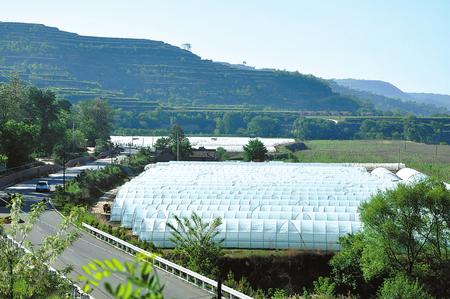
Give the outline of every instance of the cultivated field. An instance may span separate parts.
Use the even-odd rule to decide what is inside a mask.
[[[296,155],[300,162],[390,162],[395,163],[399,162],[404,163],[409,167],[416,169],[424,173],[448,182],[450,182],[450,145],[428,145],[406,141],[374,140],[315,140],[305,142],[310,149],[308,150],[297,152]]]

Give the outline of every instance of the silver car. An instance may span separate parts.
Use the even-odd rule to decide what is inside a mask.
[[[50,192],[50,184],[46,181],[38,181],[38,183],[36,185],[36,192]]]

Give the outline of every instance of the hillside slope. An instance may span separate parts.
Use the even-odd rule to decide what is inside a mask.
[[[441,94],[425,93],[408,93],[408,95],[412,97],[416,102],[425,103],[433,103],[437,105],[445,107],[449,110],[450,110],[450,95]]]
[[[448,110],[450,110],[450,95],[444,95],[428,93],[411,93],[405,92],[388,82],[377,80],[344,79],[332,79],[341,86],[352,89],[358,91],[368,92],[376,95],[380,95],[388,98],[395,99],[399,99],[403,101],[413,101],[419,103],[444,107]]]
[[[382,95],[367,91],[357,89],[353,89],[339,84],[335,82],[337,80],[331,80],[330,83],[332,90],[343,95],[355,97],[361,100],[367,101],[371,103],[376,109],[383,111],[399,111],[405,113],[411,113],[417,115],[428,115],[439,114],[445,112],[444,109],[433,104],[428,104],[427,102],[407,100],[407,101],[399,99],[392,98]]]
[[[44,25],[0,22],[0,81],[5,81],[14,73],[19,73],[23,80],[41,87],[52,87],[61,95],[74,102],[99,96],[109,99],[114,106],[132,110],[139,110],[153,108],[160,103],[205,105],[255,105],[267,107],[301,110],[356,111],[360,106],[359,102],[347,97],[334,93],[326,82],[315,77],[290,72],[259,70],[250,70],[204,60],[188,51],[159,41],[135,39],[91,37],[61,31]]]

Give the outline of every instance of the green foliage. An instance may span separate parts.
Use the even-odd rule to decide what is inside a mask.
[[[0,152],[8,156],[8,167],[15,167],[31,161],[31,156],[44,156],[49,157],[52,153],[57,163],[79,156],[85,150],[85,138],[81,131],[77,129],[71,130],[75,116],[70,103],[66,100],[58,99],[52,91],[39,89],[35,87],[26,87],[22,85],[18,77],[12,77],[10,84],[0,84],[0,104],[2,112],[0,112]]]
[[[162,150],[166,149],[170,147],[171,139],[168,137],[162,137],[157,139],[154,146],[156,150]]]
[[[9,120],[20,121],[22,117],[23,110],[26,105],[27,96],[24,88],[18,76],[12,76],[9,84],[0,84],[0,126],[4,123]]]
[[[192,148],[188,138],[186,138],[183,129],[179,125],[175,124],[171,128],[169,137],[162,137],[157,140],[155,144],[155,149],[161,151],[166,150],[170,151],[175,158],[179,155],[179,160],[187,160],[192,152]]]
[[[332,282],[330,278],[326,277],[319,277],[318,280],[313,282],[314,288],[314,293],[324,299],[329,298],[334,298],[335,287],[335,283]]]
[[[286,299],[287,297],[287,292],[283,289],[277,289],[273,290],[269,290],[269,298],[272,299]]]
[[[389,118],[349,119],[346,121],[333,121],[329,119],[313,118],[309,118],[301,117],[294,121],[292,129],[292,134],[297,138],[304,140],[321,139],[321,140],[338,139],[401,139],[431,144],[438,144],[443,141],[450,141],[450,135],[445,133],[445,128],[449,120],[444,119],[439,121],[438,120],[420,119],[415,117],[395,118]]]
[[[86,137],[88,145],[92,146],[95,145],[95,141],[98,139],[106,141],[109,140],[110,134],[112,130],[112,126],[114,118],[114,112],[106,101],[99,99],[94,100],[86,101],[81,102],[78,106],[79,112],[79,120],[78,120],[80,129]]]
[[[7,227],[0,229],[2,233],[6,233],[14,238],[21,245],[30,251],[25,251],[3,238],[0,238],[0,297],[5,298],[47,298],[47,296],[56,295],[63,297],[70,292],[70,287],[66,281],[56,274],[50,272],[47,265],[52,263],[56,258],[60,254],[75,240],[77,236],[70,227],[72,222],[77,221],[79,213],[83,212],[79,209],[74,210],[65,218],[61,222],[56,234],[45,236],[39,246],[33,246],[29,240],[30,233],[46,207],[44,202],[40,202],[32,206],[31,210],[23,222],[21,219],[22,211],[21,211],[24,201],[23,196],[16,194],[12,199],[10,209],[11,224]]]
[[[189,217],[185,217],[181,218],[174,216],[177,225],[166,223],[172,231],[171,240],[175,245],[175,251],[181,258],[183,263],[190,269],[204,275],[211,276],[215,278],[218,272],[218,261],[222,253],[222,246],[223,240],[214,240],[219,233],[218,228],[222,223],[221,219],[217,218],[208,223],[204,222],[195,212]]]
[[[450,281],[450,258],[448,253],[450,240],[450,193],[443,184],[435,181],[428,180],[414,185],[400,185],[394,190],[388,190],[375,196],[371,201],[363,204],[361,208],[361,219],[364,224],[366,244],[362,256],[362,269],[365,277],[369,279],[387,273],[394,274],[401,273],[412,279],[418,279],[434,294],[446,297],[449,293],[448,285],[442,281]]]
[[[302,117],[297,119],[293,124],[292,132],[295,137],[301,140],[322,139],[347,139],[341,131],[340,126],[333,121],[325,119],[315,118],[306,118]]]
[[[412,298],[416,295],[420,298],[428,296],[421,290],[422,287],[433,296],[445,298],[449,296],[450,266],[449,251],[448,245],[450,241],[450,192],[442,183],[432,180],[428,180],[415,184],[401,184],[395,189],[385,191],[378,194],[369,201],[362,204],[360,211],[364,229],[361,233],[340,239],[342,250],[331,260],[332,272],[332,277],[338,293],[344,294],[348,292],[366,297],[375,293],[377,288],[381,285],[380,293],[383,298]]]
[[[95,170],[89,170],[82,173],[73,180],[66,182],[66,187],[64,191],[63,186],[57,186],[56,190],[52,198],[54,204],[58,207],[63,207],[68,204],[70,205],[89,204],[103,194],[113,188],[122,184],[127,177],[120,165],[109,165],[103,168]]]
[[[9,120],[0,127],[1,150],[5,153],[8,158],[7,163],[7,167],[15,167],[31,161],[31,155],[35,149],[35,142],[39,129],[36,125],[29,124],[12,120]]]
[[[331,271],[331,275],[335,284],[337,293],[344,294],[350,293],[353,294],[357,294],[362,297],[366,297],[376,292],[379,286],[376,281],[369,281],[365,280],[361,267],[361,259],[365,244],[363,233],[358,233],[352,234],[340,238],[339,243],[341,247],[339,252],[336,253],[330,261]]]
[[[5,167],[6,167],[7,161],[8,161],[8,157],[5,155],[0,154],[0,168]]]
[[[217,152],[217,156],[219,161],[224,161],[229,159],[229,156],[226,150],[222,147],[218,147],[216,151]]]
[[[137,154],[133,155],[127,159],[121,162],[122,166],[130,168],[133,172],[135,174],[137,174],[143,171],[145,166],[149,164],[154,162],[154,158],[150,148],[140,148]]]
[[[36,140],[39,140],[39,150],[40,150],[47,155],[51,154],[56,143],[60,140],[64,139],[65,130],[64,123],[58,124],[59,118],[60,108],[57,103],[55,94],[49,90],[41,90],[35,87],[30,87],[28,91],[28,100],[25,109],[27,116],[33,119],[33,122],[39,126],[39,132],[36,137]]]
[[[244,149],[244,160],[247,161],[252,161],[261,162],[265,161],[267,152],[267,150],[264,144],[258,139],[253,139],[248,142],[248,144],[243,147]]]
[[[84,38],[77,35],[72,35],[46,27],[27,24],[0,23],[0,76],[12,71],[20,72],[22,76],[30,77],[38,83],[53,87],[59,94],[76,102],[95,96],[111,99],[112,103],[127,110],[139,110],[144,105],[153,105],[156,99],[165,104],[174,104],[181,103],[188,105],[195,103],[205,105],[226,103],[230,105],[245,103],[256,105],[299,110],[324,110],[356,112],[363,104],[348,97],[343,97],[333,92],[326,81],[315,77],[294,72],[265,70],[239,69],[232,66],[201,59],[191,52],[158,41],[122,39],[118,47],[107,38]],[[141,120],[145,124],[154,122],[152,115]],[[149,84],[149,82],[164,82],[164,84]],[[67,52],[71,53],[71,58],[67,59]]]
[[[417,281],[412,281],[405,276],[400,274],[391,279],[386,280],[383,285],[378,294],[378,298],[383,299],[432,299],[433,297],[425,291]]]
[[[263,116],[259,115],[254,117],[253,117],[249,123],[247,125],[247,131],[250,136],[259,136],[263,137],[268,136],[276,136],[279,131],[278,126],[279,128],[279,123],[277,119],[269,116]]]
[[[347,141],[339,140],[314,140],[305,143],[309,149],[295,152],[294,154],[300,162],[343,163],[347,163],[351,162],[358,163],[403,163],[434,178],[444,181],[450,182],[450,146],[446,145],[429,145],[410,142],[381,140],[351,140]]]
[[[236,281],[234,276],[232,272],[230,271],[229,271],[226,278],[223,282],[223,284],[227,286],[245,294],[249,296],[255,296],[255,292],[252,287],[248,280],[247,280],[243,275],[239,281]],[[258,294],[258,296],[261,296],[261,289]],[[264,298],[264,293],[262,293],[262,298]]]
[[[163,299],[162,289],[164,288],[160,285],[158,278],[153,270],[152,261],[155,256],[138,255],[134,261],[122,263],[116,259],[104,260],[105,261],[95,260],[81,268],[86,275],[81,275],[77,278],[84,283],[83,291],[88,292],[94,288],[99,287],[100,282],[113,274],[125,276],[126,282],[120,283],[114,287],[107,281],[104,284],[106,290],[113,298],[124,299],[144,298],[153,299]]]

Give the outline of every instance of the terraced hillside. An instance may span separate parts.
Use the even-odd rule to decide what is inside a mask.
[[[160,103],[183,105],[245,105],[255,105],[276,108],[285,108],[297,110],[346,111],[355,112],[360,106],[360,102],[333,92],[327,82],[314,77],[290,72],[263,70],[240,69],[221,63],[204,60],[188,51],[159,41],[134,39],[89,37],[61,31],[44,25],[0,22],[0,81],[7,81],[12,73],[19,73],[22,79],[37,86],[54,88],[58,93],[74,102],[99,96],[108,99],[114,106],[132,110],[152,109]]]

